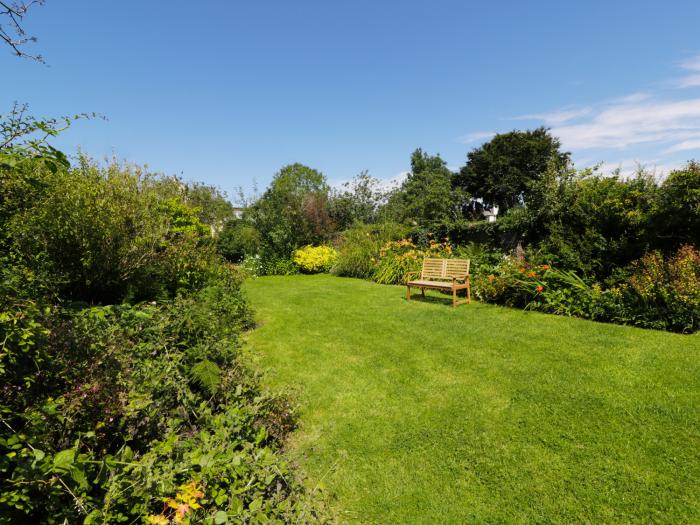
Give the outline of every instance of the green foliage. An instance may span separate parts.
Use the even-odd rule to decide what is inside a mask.
[[[223,228],[226,222],[233,219],[233,206],[227,199],[226,194],[214,186],[200,183],[188,183],[190,184],[180,185],[180,194],[183,201],[191,208],[197,210],[197,217],[204,224],[209,226],[212,235],[217,236]]]
[[[223,267],[201,290],[165,303],[98,307],[53,312],[26,305],[12,317],[6,305],[0,317],[3,343],[1,413],[4,426],[0,431],[1,471],[0,524],[26,520],[39,523],[59,523],[88,515],[92,523],[117,523],[160,512],[163,498],[173,494],[178,486],[195,478],[208,498],[193,516],[202,519],[224,510],[232,520],[254,522],[298,519],[308,508],[282,459],[274,452],[279,437],[290,424],[278,416],[279,401],[260,391],[255,378],[236,363],[237,335],[251,321],[236,273]],[[44,511],[47,507],[56,511],[48,515]]]
[[[349,181],[343,184],[343,190],[336,190],[332,191],[329,204],[330,214],[336,229],[344,230],[358,223],[370,224],[375,223],[379,220],[379,213],[387,194],[382,188],[379,180],[370,176],[366,170]]]
[[[545,127],[532,130],[524,131],[514,131],[497,135],[487,143],[475,149],[468,154],[467,162],[455,179],[456,185],[477,199],[481,199],[487,207],[498,206],[501,214],[512,208],[529,202],[528,195],[531,184],[539,179],[546,170],[548,163],[554,163],[557,169],[566,167],[569,162],[569,154],[560,152],[560,141],[551,135]]]
[[[659,187],[657,212],[651,221],[651,229],[654,235],[655,247],[666,251],[688,243],[700,247],[700,163],[692,161],[683,169],[672,171]]]
[[[31,158],[11,167],[1,167],[0,232],[0,386],[0,523],[163,523],[176,518],[170,504],[189,504],[183,517],[197,523],[230,522],[258,523],[315,521],[318,513],[279,453],[281,441],[293,425],[291,409],[284,399],[262,391],[259,378],[238,360],[239,333],[252,325],[252,318],[241,288],[241,273],[218,258],[211,236],[207,198],[187,199],[188,188],[177,179],[157,177],[130,166],[112,164],[103,168],[83,158],[76,168],[52,170],[41,159]]]
[[[328,273],[338,258],[338,252],[333,248],[329,246],[306,246],[295,251],[293,257],[293,261],[302,273]]]
[[[228,260],[232,262],[239,262],[243,260],[246,255],[254,255],[260,252],[261,235],[256,228],[241,220],[232,220],[225,223],[222,231],[217,240],[217,249],[220,254]]]
[[[338,258],[331,271],[334,275],[361,278],[371,278],[375,269],[381,247],[390,241],[397,241],[406,237],[409,229],[405,226],[394,223],[382,223],[374,225],[368,225],[358,224],[347,230],[341,234],[338,242],[339,246]]]
[[[537,254],[528,258],[508,257],[491,269],[483,268],[474,279],[475,295],[482,300],[511,306],[538,310],[551,313],[685,333],[691,333],[700,329],[700,254],[693,246],[682,246],[672,257],[665,258],[660,252],[651,252],[625,269],[618,270],[606,287],[598,283],[588,281],[573,271],[554,268],[541,260],[548,260],[546,254]]]
[[[403,284],[407,281],[407,273],[421,270],[423,259],[429,257],[447,258],[452,256],[453,248],[448,242],[439,243],[432,240],[425,249],[419,249],[410,239],[403,239],[398,241],[390,241],[381,247],[372,278],[380,284]]]
[[[215,394],[221,382],[221,370],[217,364],[209,360],[205,359],[194,364],[190,373],[193,379],[207,389],[211,394]]]
[[[454,246],[454,250],[453,254],[455,258],[466,259],[470,259],[470,274],[480,274],[489,273],[491,269],[502,261],[505,256],[501,251],[492,248],[485,244],[470,242],[472,243]]]
[[[52,172],[68,168],[70,164],[65,154],[49,144],[48,139],[54,137],[69,127],[73,121],[80,119],[89,119],[99,117],[94,113],[90,114],[86,113],[58,118],[37,119],[28,113],[28,105],[15,102],[7,114],[0,114],[0,174],[5,170],[13,170],[25,167],[25,164],[40,162],[44,168]]]
[[[48,276],[58,293],[71,299],[92,302],[114,302],[131,295],[144,299],[172,295],[183,286],[197,286],[195,274],[204,270],[206,257],[212,260],[209,230],[197,217],[198,212],[170,193],[161,179],[132,166],[111,164],[103,168],[81,156],[78,168],[51,173],[38,164],[27,170],[7,171],[2,181],[10,190],[11,195],[3,207],[5,245],[29,266],[36,268]],[[40,188],[30,193],[29,200],[17,194],[26,186]]]
[[[298,267],[290,257],[280,257],[269,253],[265,253],[260,257],[261,267],[261,272],[257,275],[292,275],[298,273]]]
[[[328,208],[328,198],[329,188],[324,177],[320,172],[300,164],[293,164],[282,168],[275,176],[270,186],[259,200],[255,202],[247,212],[247,219],[260,235],[261,253],[267,254],[266,258],[280,258],[289,259],[296,248],[309,244],[318,244],[326,241],[332,230],[332,223]]]
[[[670,257],[664,257],[660,252],[651,252],[632,264],[626,271],[621,272],[623,277],[604,296],[605,316],[614,322],[687,333],[691,333],[700,329],[700,252],[692,246],[686,244]]]
[[[419,224],[426,225],[448,220],[454,220],[457,216],[457,212],[460,201],[458,197],[459,193],[453,191],[452,182],[452,174],[447,167],[445,161],[438,155],[432,157],[418,148],[411,156],[411,171],[398,189],[390,196],[385,214],[394,220],[401,222],[408,220]]]
[[[532,185],[528,207],[511,210],[501,221],[500,228],[519,231],[531,245],[538,247],[554,256],[551,262],[565,268],[575,270],[602,280],[607,277],[612,269],[624,266],[643,255],[648,248],[658,241],[653,234],[659,189],[652,176],[642,171],[628,180],[618,176],[603,176],[589,170],[578,172],[568,169],[559,170],[551,163],[541,179]]]

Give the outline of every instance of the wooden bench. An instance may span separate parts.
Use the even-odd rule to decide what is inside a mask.
[[[425,289],[451,290],[453,298],[453,308],[460,304],[471,303],[470,276],[469,277],[470,263],[470,259],[451,259],[425,258],[423,262],[422,270],[418,279],[407,281],[407,300],[411,300],[411,287],[420,288],[423,296],[425,295]],[[467,299],[459,301],[457,299],[457,290],[467,289]],[[408,272],[407,278],[412,275],[418,276],[420,272]]]

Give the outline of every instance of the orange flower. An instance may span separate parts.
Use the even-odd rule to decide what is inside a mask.
[[[526,277],[532,278],[536,276],[536,272],[533,271],[529,271],[526,275],[528,276]]]
[[[538,285],[535,290],[536,290],[537,293],[541,293],[544,289],[545,288],[541,285]]]
[[[542,264],[542,269],[544,270],[548,270],[552,267],[548,264],[544,264],[543,266]]]
[[[495,279],[495,275],[488,275],[487,279],[488,279],[489,282],[493,282]]]

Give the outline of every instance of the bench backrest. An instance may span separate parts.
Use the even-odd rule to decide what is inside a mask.
[[[452,259],[424,258],[421,274],[421,279],[445,279],[450,280],[454,278],[462,280],[469,276],[470,263],[470,259]]]

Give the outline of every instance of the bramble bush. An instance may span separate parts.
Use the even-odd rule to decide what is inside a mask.
[[[338,257],[337,250],[329,246],[310,246],[310,245],[299,249],[294,252],[293,259],[294,264],[298,267],[301,272],[306,273],[328,273]]]
[[[293,426],[293,411],[284,398],[262,391],[258,377],[239,362],[239,333],[253,323],[241,286],[242,274],[217,256],[210,231],[201,221],[204,211],[190,206],[180,195],[182,184],[125,166],[100,167],[85,160],[76,168],[47,172],[43,163],[23,161],[21,169],[0,165],[0,187],[13,189],[0,203],[0,328],[0,523],[270,523],[323,521],[319,508],[302,488],[279,453],[282,440]]]

